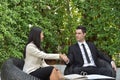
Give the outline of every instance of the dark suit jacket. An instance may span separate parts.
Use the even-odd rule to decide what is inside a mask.
[[[77,66],[82,67],[84,63],[82,56],[81,50],[80,49],[78,43],[75,44],[69,47],[68,53],[68,57],[70,61],[69,62],[67,65],[67,66],[71,66],[72,64],[73,67]],[[91,51],[92,56],[94,61],[97,67],[99,65],[97,61],[98,61],[98,58],[100,58],[110,63],[111,61],[111,59],[107,56],[99,51],[97,49],[93,43],[89,42],[87,42],[88,45]]]

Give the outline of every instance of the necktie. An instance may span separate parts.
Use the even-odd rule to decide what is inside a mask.
[[[82,44],[85,54],[86,58],[88,63],[90,63],[90,58],[89,60],[88,54],[84,45],[85,44]]]

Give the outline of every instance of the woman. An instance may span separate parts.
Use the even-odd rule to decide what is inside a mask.
[[[26,46],[24,50],[24,57],[25,63],[23,69],[23,71],[36,77],[43,80],[60,80],[60,78],[64,78],[63,77],[59,70],[58,70],[52,66],[47,65],[44,59],[60,59],[60,58],[62,59],[66,57],[65,55],[59,54],[48,54],[42,51],[41,46],[41,41],[42,41],[44,37],[43,33],[41,29],[37,27],[33,27],[30,32],[27,45]]]

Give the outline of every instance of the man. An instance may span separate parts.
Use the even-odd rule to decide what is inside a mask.
[[[90,42],[86,42],[85,38],[86,34],[86,28],[83,26],[78,26],[76,29],[76,36],[75,34],[77,42],[77,43],[69,47],[68,54],[68,59],[66,58],[67,59],[63,61],[65,61],[67,66],[66,69],[69,68],[69,70],[71,66],[71,70],[69,72],[66,70],[65,70],[64,74],[81,74],[81,72],[87,72],[87,74],[99,74],[109,76],[115,77],[116,76],[112,74],[115,74],[116,69],[116,65],[115,65],[114,61],[112,61],[109,57],[97,50],[97,49],[94,44]],[[101,59],[108,62],[114,71],[110,70],[109,68],[101,67],[99,66],[101,66],[99,62],[99,59]]]

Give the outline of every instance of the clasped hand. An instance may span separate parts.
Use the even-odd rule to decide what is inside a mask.
[[[60,54],[60,58],[65,62],[67,63],[69,61],[68,57],[64,54]]]

